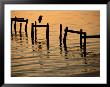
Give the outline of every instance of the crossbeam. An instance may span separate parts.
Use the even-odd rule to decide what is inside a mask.
[[[75,33],[80,34],[82,33],[83,35],[85,32],[76,31],[72,30],[67,30],[67,32]]]
[[[24,20],[24,18],[17,18],[15,15],[15,18],[11,18],[11,21],[22,22],[28,22],[28,19]]]
[[[86,38],[100,38],[100,35],[89,35],[91,36],[86,36]],[[84,36],[81,37],[84,38]]]
[[[25,19],[23,18],[11,18],[11,21],[23,20]]]
[[[48,25],[33,25],[33,27],[48,27]]]
[[[27,20],[16,20],[16,22],[27,22]]]

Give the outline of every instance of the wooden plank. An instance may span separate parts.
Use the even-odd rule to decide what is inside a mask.
[[[27,20],[15,20],[18,22],[27,22]]]
[[[68,30],[67,32],[75,33],[80,34],[80,33],[84,34],[85,32],[76,31],[72,30]]]
[[[48,25],[33,25],[33,27],[48,27]]]
[[[89,35],[91,36],[86,36],[86,38],[100,38],[100,35]],[[84,36],[81,37],[84,38]]]
[[[11,21],[23,20],[25,19],[23,18],[11,18]]]

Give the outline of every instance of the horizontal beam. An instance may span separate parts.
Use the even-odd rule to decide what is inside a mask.
[[[27,22],[27,20],[16,20],[16,22]]]
[[[86,38],[100,38],[100,35],[89,35],[91,36],[86,36]],[[84,36],[81,37],[84,38]]]
[[[76,31],[72,30],[67,30],[67,32],[75,33],[80,34],[82,33],[83,35],[85,32]]]
[[[48,25],[33,25],[33,27],[48,27]]]
[[[20,20],[24,20],[24,18],[11,18],[12,21]]]
[[[24,18],[11,18],[11,21],[22,22],[28,22],[28,19],[24,20]]]

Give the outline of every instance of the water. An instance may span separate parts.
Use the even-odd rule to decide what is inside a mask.
[[[63,43],[61,48],[60,45],[59,39],[60,29],[60,25],[61,23],[63,27],[62,31],[63,35],[62,38],[64,35],[64,30],[67,25],[70,29],[80,31],[78,30],[83,29],[83,31],[87,32],[87,35],[92,35],[99,34],[100,32],[100,12],[98,11],[12,11],[11,13],[11,17],[16,17],[14,16],[20,17],[27,18],[29,19],[28,28],[28,37],[26,37],[25,32],[25,23],[23,23],[22,28],[22,37],[20,37],[19,30],[20,23],[17,23],[17,35],[15,35],[13,26],[13,37],[11,37],[11,76],[16,77],[35,77],[42,76],[40,77],[49,76],[53,77],[66,76],[79,76],[83,75],[84,76],[88,76],[88,73],[92,73],[89,75],[94,76],[101,76],[99,75],[100,69],[100,40],[99,38],[93,39],[87,39],[87,56],[85,57],[81,57],[80,44],[79,45],[80,38],[79,40],[79,35],[70,33],[68,33],[67,38],[67,48],[68,52],[65,52],[63,45]],[[31,36],[31,23],[34,23],[35,20],[36,22],[39,15],[43,15],[43,19],[41,23],[39,24],[45,24],[49,23],[50,28],[49,32],[50,32],[49,36],[50,40],[49,41],[50,45],[49,46],[49,50],[47,50],[46,41],[46,37],[45,39],[46,33],[45,34],[46,29],[44,28],[37,28],[37,40],[38,41],[33,44],[32,45]]]

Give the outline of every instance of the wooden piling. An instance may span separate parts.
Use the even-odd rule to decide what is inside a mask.
[[[35,27],[35,43],[37,40],[37,31],[36,26]],[[37,25],[36,21],[35,20],[35,25],[36,25]]]
[[[21,31],[22,27],[22,23],[20,23],[20,37],[22,37]]]
[[[59,35],[60,43],[60,47],[62,47],[62,24],[60,24],[60,37]]]
[[[84,34],[84,57],[86,57],[86,31]]]
[[[82,51],[82,29],[80,29],[80,48]]]
[[[13,23],[11,19],[11,36],[13,36],[12,31],[12,23]]]
[[[47,23],[46,35],[47,43],[47,48],[49,51],[49,24]]]
[[[27,38],[27,29],[28,19],[26,19],[25,30],[26,36]]]
[[[16,36],[16,21],[15,19],[14,28],[15,34]]]
[[[67,51],[66,39],[67,35],[68,27],[66,27],[64,31],[65,31],[63,41],[64,46],[64,50]]]
[[[34,26],[33,28],[34,23],[32,23],[31,26],[31,34],[32,44],[34,44]]]

